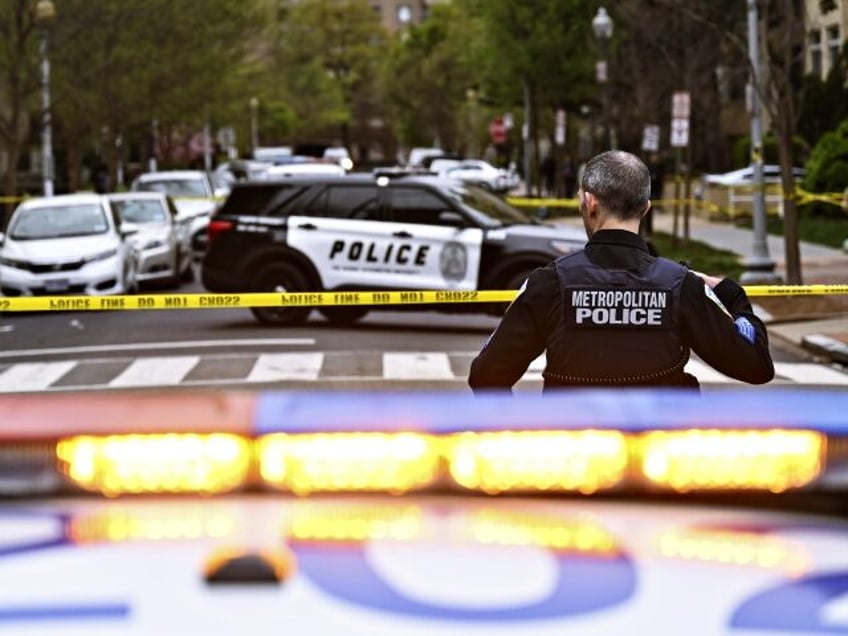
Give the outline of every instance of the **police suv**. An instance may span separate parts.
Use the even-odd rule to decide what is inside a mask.
[[[478,187],[430,175],[393,175],[376,173],[292,178],[276,181],[236,183],[223,206],[214,215],[207,229],[208,247],[202,263],[202,281],[207,290],[220,293],[263,292],[434,290],[456,290],[460,291],[518,289],[531,271],[562,255],[582,248],[587,238],[581,229],[536,223],[498,197]],[[252,314],[263,323],[289,325],[303,322],[312,309],[308,307],[255,307]],[[367,306],[325,307],[318,309],[330,322],[353,323],[375,307]],[[433,307],[441,311],[503,311],[504,305],[455,304]]]

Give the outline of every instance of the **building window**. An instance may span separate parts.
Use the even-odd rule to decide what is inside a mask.
[[[809,62],[809,72],[817,77],[821,77],[822,73],[822,51],[821,32],[818,30],[814,30],[809,33],[808,40]]]
[[[840,53],[841,45],[840,30],[838,25],[834,25],[827,28],[827,44],[829,56],[829,68],[836,67]]]

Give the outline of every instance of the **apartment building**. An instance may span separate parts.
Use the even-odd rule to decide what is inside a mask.
[[[806,36],[805,69],[807,73],[814,74],[822,78],[826,78],[838,57],[848,34],[848,0],[805,0]]]

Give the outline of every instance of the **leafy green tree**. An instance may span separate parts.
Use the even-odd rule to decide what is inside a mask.
[[[537,0],[531,3],[511,0],[456,0],[464,3],[481,21],[484,40],[479,61],[483,78],[482,85],[494,102],[521,109],[532,145],[525,151],[526,179],[530,182],[537,182],[539,159],[539,125],[541,112],[561,107],[574,111],[597,89],[592,79],[595,55],[590,46],[592,36],[590,25],[596,6],[586,0]]]
[[[292,127],[299,135],[308,137],[317,134],[329,126],[338,126],[343,146],[351,146],[350,126],[355,120],[365,118],[374,112],[380,102],[374,97],[379,65],[388,38],[377,15],[366,0],[289,0],[283,3],[276,38],[274,80],[279,85],[274,97],[286,104],[293,116]]]
[[[262,22],[257,0],[205,0],[202,12],[195,3],[184,0],[63,0],[55,25],[55,112],[68,158],[69,183],[78,186],[84,148],[97,147],[114,175],[120,149],[117,142],[151,149],[151,122],[157,120],[163,148],[200,130],[208,122],[214,124],[230,121],[237,98],[245,94],[249,76],[244,70],[251,40],[247,35]]]
[[[481,80],[475,65],[474,53],[481,40],[480,25],[474,16],[466,12],[460,2],[434,6],[428,20],[421,24],[411,26],[404,36],[394,40],[389,47],[382,71],[381,88],[395,132],[404,146],[429,146],[435,143],[448,150],[457,151],[464,145],[468,131],[468,97]]]
[[[823,134],[813,149],[810,158],[806,164],[807,172],[804,182],[804,187],[810,191],[820,193],[842,193],[848,185],[848,118],[840,124],[836,130]],[[832,216],[843,216],[844,212],[837,206],[825,204],[815,204],[808,207],[811,213]]]
[[[803,94],[799,123],[799,133],[812,145],[826,132],[834,130],[844,119],[848,118],[848,77],[846,77],[846,66],[848,66],[848,45],[844,45],[842,51],[825,80],[815,75],[808,75],[804,77],[802,90]]]
[[[6,197],[16,197],[18,190],[17,166],[21,152],[30,131],[30,112],[35,111],[40,115],[36,100],[39,84],[37,37],[38,28],[35,22],[34,5],[30,0],[3,0],[0,4],[0,152],[0,156],[5,155],[6,160],[4,189]],[[4,225],[4,215],[0,213],[0,230]],[[6,206],[10,212],[14,205],[10,200]],[[4,208],[0,200],[0,212]]]

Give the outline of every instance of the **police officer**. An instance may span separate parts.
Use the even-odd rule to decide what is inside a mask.
[[[562,387],[615,386],[657,386],[699,388],[697,379],[683,370],[692,351],[719,372],[750,384],[768,383],[775,375],[765,327],[755,314],[743,288],[731,280],[704,275],[675,262],[652,255],[639,232],[640,219],[650,210],[650,171],[640,159],[630,153],[613,150],[593,157],[585,166],[579,188],[580,210],[589,240],[585,249],[562,257],[532,273],[471,366],[468,382],[474,393],[489,389],[509,389],[520,379],[531,362],[546,351],[547,364],[543,373],[545,390]]]

